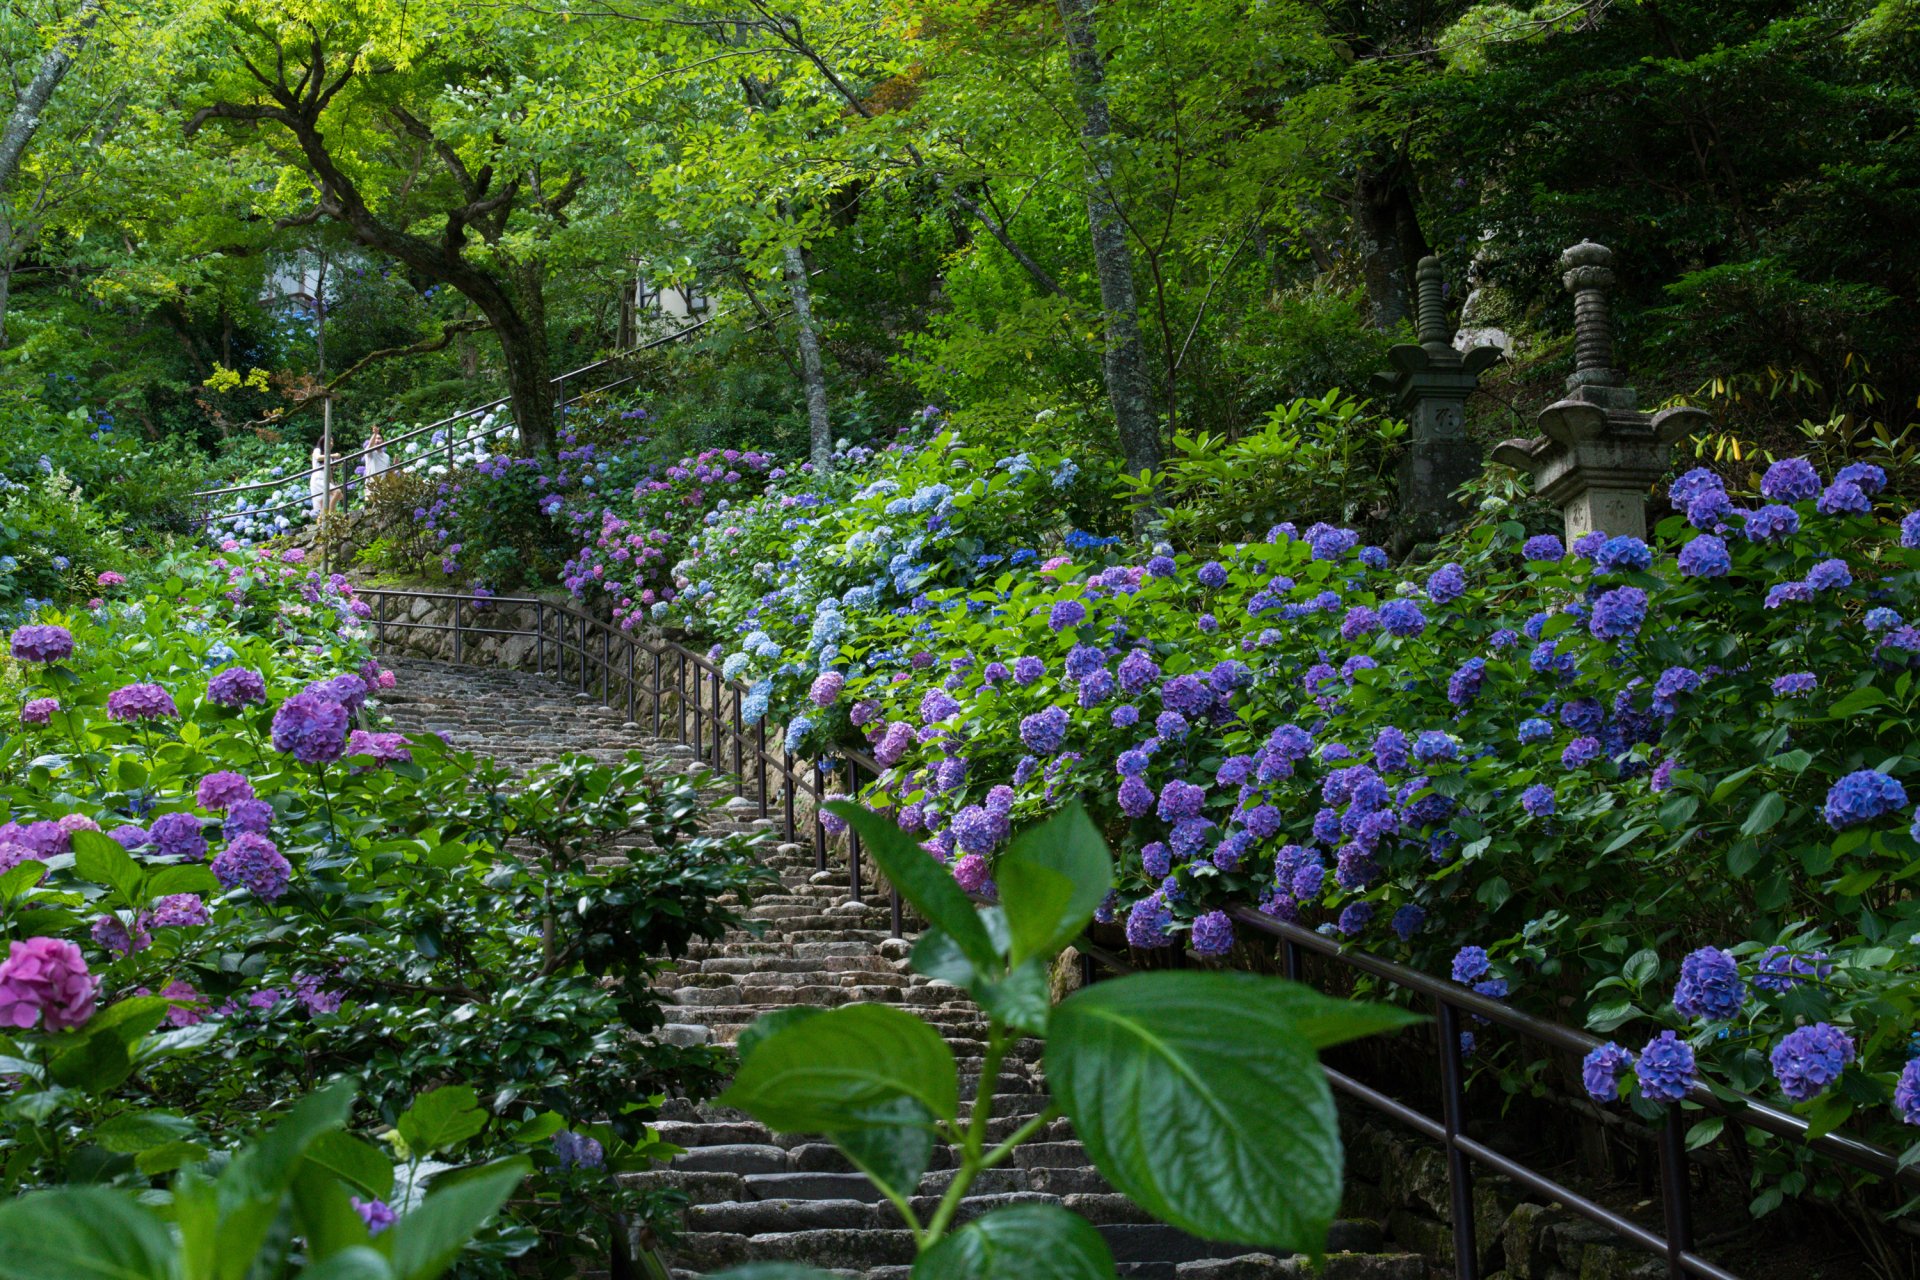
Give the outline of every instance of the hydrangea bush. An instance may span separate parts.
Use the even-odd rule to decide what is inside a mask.
[[[888,512],[866,474],[856,503],[777,491],[703,542],[685,618],[735,640],[728,672],[751,682],[773,718],[860,740],[886,771],[867,796],[970,888],[993,892],[993,864],[1011,829],[1074,796],[1086,797],[1121,853],[1120,891],[1105,911],[1134,945],[1226,954],[1236,943],[1230,908],[1253,908],[1325,931],[1618,1038],[1584,1072],[1596,1099],[1673,1100],[1698,1080],[1754,1092],[1904,1147],[1920,1117],[1920,1067],[1911,1066],[1918,911],[1904,884],[1920,845],[1912,803],[1914,667],[1920,660],[1920,515],[1886,520],[1872,509],[1883,480],[1873,466],[1851,466],[1828,482],[1795,459],[1775,465],[1750,501],[1704,470],[1679,478],[1653,544],[1597,533],[1572,546],[1512,524],[1480,524],[1438,563],[1399,569],[1345,528],[1277,526],[1264,539],[1189,556],[1076,542],[1063,554],[922,577],[879,578],[905,528],[933,543],[936,533]],[[1481,1057],[1498,1053],[1498,1037],[1479,1033]]]
[[[914,629],[934,626],[933,596],[1019,577],[1041,562],[1040,545],[1058,531],[1079,469],[1067,458],[1036,450],[1004,457],[968,444],[934,418],[922,432],[905,433],[883,451],[851,450],[838,456],[835,470],[821,478],[802,468],[775,481],[755,502],[715,508],[674,570],[678,599],[653,606],[652,617],[707,635],[732,637],[714,654],[726,675],[749,685],[744,716],[754,724],[778,707],[789,750],[830,751],[832,743],[867,724],[863,707],[842,691],[881,672],[911,681]],[[849,647],[873,636],[900,634],[898,645]],[[1092,549],[1104,541],[1074,534],[1076,545]]]
[[[698,836],[700,801],[690,782],[649,778],[640,762],[562,761],[523,781],[485,761],[382,728],[378,702],[395,678],[371,659],[352,586],[308,571],[296,555],[238,549],[180,559],[147,597],[39,619],[10,631],[0,690],[17,721],[0,742],[0,1048],[17,1086],[0,1128],[18,1184],[116,1180],[129,1186],[201,1162],[255,1126],[258,1114],[344,1073],[362,1080],[362,1122],[406,1135],[408,1103],[452,1079],[465,1087],[460,1146],[473,1159],[530,1151],[535,1180],[484,1237],[470,1274],[576,1274],[575,1248],[601,1265],[627,1238],[621,1219],[665,1223],[666,1198],[629,1189],[611,1176],[671,1153],[643,1123],[665,1093],[712,1091],[725,1064],[717,1050],[648,1045],[634,1037],[662,1020],[651,981],[662,958],[729,927],[734,897],[759,882],[748,839]],[[643,832],[647,851],[600,869],[585,856],[627,829]]]

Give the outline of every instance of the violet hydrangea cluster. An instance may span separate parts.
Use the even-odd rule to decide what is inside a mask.
[[[345,705],[310,691],[288,697],[274,715],[271,733],[274,748],[308,765],[325,765],[339,760],[345,753],[349,715]]]

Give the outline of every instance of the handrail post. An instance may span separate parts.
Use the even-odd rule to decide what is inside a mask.
[[[603,705],[611,705],[611,630],[602,626],[601,685],[601,700]]]
[[[536,636],[536,661],[539,674],[544,676],[546,672],[544,659],[545,653],[544,602],[536,600],[534,614],[534,624]]]
[[[637,660],[636,643],[630,633],[625,637],[627,665],[627,724],[637,723]]]
[[[716,669],[710,672],[708,682],[711,694],[712,710],[713,765],[717,772],[724,769],[724,740],[725,720],[721,713],[721,694],[722,680],[720,672]]]
[[[1452,1212],[1452,1232],[1457,1280],[1479,1280],[1480,1272],[1475,1233],[1471,1163],[1456,1141],[1464,1134],[1465,1096],[1459,1012],[1445,999],[1435,995],[1436,1020],[1440,1041],[1442,1108]]]
[[[660,650],[654,648],[650,653],[652,704],[652,732],[656,738],[661,736],[663,703],[664,692],[661,679],[662,654]]]
[[[755,745],[757,768],[758,817],[762,819],[768,818],[768,780],[767,741],[765,720],[763,716],[756,724],[756,740]]]
[[[1663,1127],[1659,1137],[1659,1147],[1668,1275],[1675,1280],[1683,1280],[1687,1273],[1682,1256],[1694,1248],[1690,1201],[1689,1175],[1684,1143],[1685,1116],[1677,1103],[1668,1106]]]
[[[728,690],[731,695],[733,756],[736,796],[744,797],[746,793],[746,776],[744,756],[744,725],[741,695],[738,685],[730,685]]]
[[[462,608],[464,601],[464,597],[456,597],[454,602],[453,623],[453,661],[456,666],[463,664],[462,621]]]
[[[813,786],[813,818],[816,871],[824,871],[827,866],[827,840],[823,818],[824,813],[825,775],[820,760],[812,760]]]

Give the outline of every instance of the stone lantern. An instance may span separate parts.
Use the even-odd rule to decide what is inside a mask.
[[[1478,386],[1478,375],[1502,356],[1498,347],[1480,346],[1461,353],[1447,324],[1442,293],[1443,275],[1439,258],[1429,256],[1420,260],[1416,273],[1418,344],[1399,344],[1388,352],[1393,371],[1375,375],[1375,384],[1396,415],[1408,420],[1410,431],[1399,474],[1400,538],[1403,547],[1435,539],[1462,520],[1464,513],[1452,495],[1459,486],[1481,474],[1481,450],[1465,430],[1465,401]]]
[[[1701,409],[1683,405],[1650,413],[1637,408],[1637,393],[1614,363],[1609,291],[1614,281],[1611,249],[1585,240],[1562,254],[1563,283],[1575,300],[1575,371],[1566,379],[1567,397],[1541,410],[1538,419],[1543,436],[1505,441],[1492,452],[1494,460],[1532,474],[1537,494],[1562,507],[1567,543],[1596,531],[1646,538],[1646,494],[1668,471],[1673,443],[1710,425],[1709,416]]]

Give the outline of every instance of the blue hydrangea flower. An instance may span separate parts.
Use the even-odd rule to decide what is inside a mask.
[[[1606,640],[1620,640],[1636,636],[1645,620],[1647,611],[1647,596],[1645,591],[1637,587],[1623,586],[1604,593],[1595,602],[1588,629],[1596,638]]]
[[[1414,745],[1414,757],[1423,763],[1458,760],[1460,746],[1451,735],[1441,731],[1428,730],[1420,733]]]
[[[1830,789],[1824,805],[1824,816],[1832,829],[1839,830],[1881,818],[1887,814],[1906,807],[1907,799],[1904,787],[1898,780],[1876,770],[1859,770],[1840,779]]]
[[[1739,974],[1737,963],[1727,952],[1708,946],[1690,953],[1682,962],[1679,980],[1673,995],[1674,1008],[1684,1016],[1693,1020],[1730,1020],[1738,1016],[1745,1001],[1745,986]]]
[[[1783,674],[1772,681],[1771,690],[1774,695],[1780,697],[1792,697],[1801,696],[1811,692],[1817,688],[1818,682],[1817,678],[1812,672],[1797,672]]]
[[[1583,1060],[1582,1067],[1583,1084],[1590,1097],[1596,1102],[1610,1103],[1619,1099],[1619,1081],[1634,1065],[1634,1057],[1631,1052],[1611,1041],[1594,1048]]]
[[[1651,567],[1652,554],[1646,543],[1637,537],[1617,536],[1608,539],[1599,549],[1594,558],[1595,571],[1602,574],[1611,574],[1643,571]]]
[[[1045,673],[1045,664],[1040,658],[1031,656],[1022,656],[1016,660],[1014,667],[1014,679],[1020,686],[1030,686],[1039,680]]]
[[[1463,985],[1470,985],[1485,978],[1492,972],[1491,960],[1485,948],[1475,945],[1468,945],[1459,949],[1452,963],[1451,974],[1454,981]]]
[[[1850,464],[1840,469],[1835,476],[1836,482],[1853,484],[1869,496],[1876,495],[1884,489],[1887,479],[1885,471],[1875,464],[1861,462]]]
[[[1362,548],[1358,554],[1359,561],[1367,568],[1377,570],[1385,569],[1388,565],[1388,557],[1386,551],[1379,546],[1369,545]]]
[[[1228,580],[1228,572],[1222,565],[1215,561],[1209,561],[1201,567],[1197,574],[1198,579],[1202,585],[1211,588],[1218,588],[1224,586]]]
[[[1853,578],[1845,559],[1831,558],[1816,563],[1809,571],[1805,580],[1807,586],[1815,591],[1828,591],[1843,588],[1852,584]]]
[[[1336,930],[1345,936],[1352,936],[1361,932],[1370,923],[1375,911],[1375,905],[1370,902],[1353,902],[1343,908],[1335,923]]]
[[[1390,921],[1390,928],[1402,942],[1408,941],[1421,930],[1425,923],[1427,912],[1417,904],[1406,904],[1397,909]]]
[[[1132,704],[1123,704],[1114,708],[1110,714],[1110,724],[1116,728],[1128,728],[1137,724],[1140,718],[1140,713],[1138,708]]]
[[[1717,492],[1724,493],[1724,483],[1720,477],[1707,468],[1694,468],[1676,479],[1669,488],[1669,500],[1675,508],[1684,511],[1695,499],[1703,494]]]
[[[1638,1058],[1636,1069],[1640,1095],[1652,1101],[1669,1103],[1683,1100],[1695,1081],[1696,1061],[1691,1047],[1677,1037],[1673,1031],[1667,1030],[1660,1033],[1644,1046]]]
[[[1817,471],[1804,458],[1781,459],[1772,464],[1764,475],[1760,486],[1762,495],[1775,502],[1790,503],[1813,498],[1820,492],[1821,484]]]
[[[1805,1102],[1817,1097],[1837,1081],[1845,1068],[1855,1058],[1855,1047],[1850,1037],[1831,1024],[1821,1022],[1808,1026],[1801,1026],[1788,1033],[1773,1049],[1770,1060],[1774,1074],[1784,1094],[1794,1102]]]
[[[1903,625],[1903,619],[1897,611],[1884,607],[1877,607],[1868,611],[1865,616],[1863,625],[1868,632],[1877,632],[1887,630]]]
[[[1163,842],[1156,841],[1148,844],[1142,848],[1142,864],[1145,874],[1150,878],[1157,881],[1165,878],[1170,873],[1172,853],[1169,847]]]
[[[1536,818],[1554,815],[1556,808],[1556,798],[1553,789],[1546,784],[1536,783],[1526,788],[1521,795],[1521,806],[1526,813]]]

